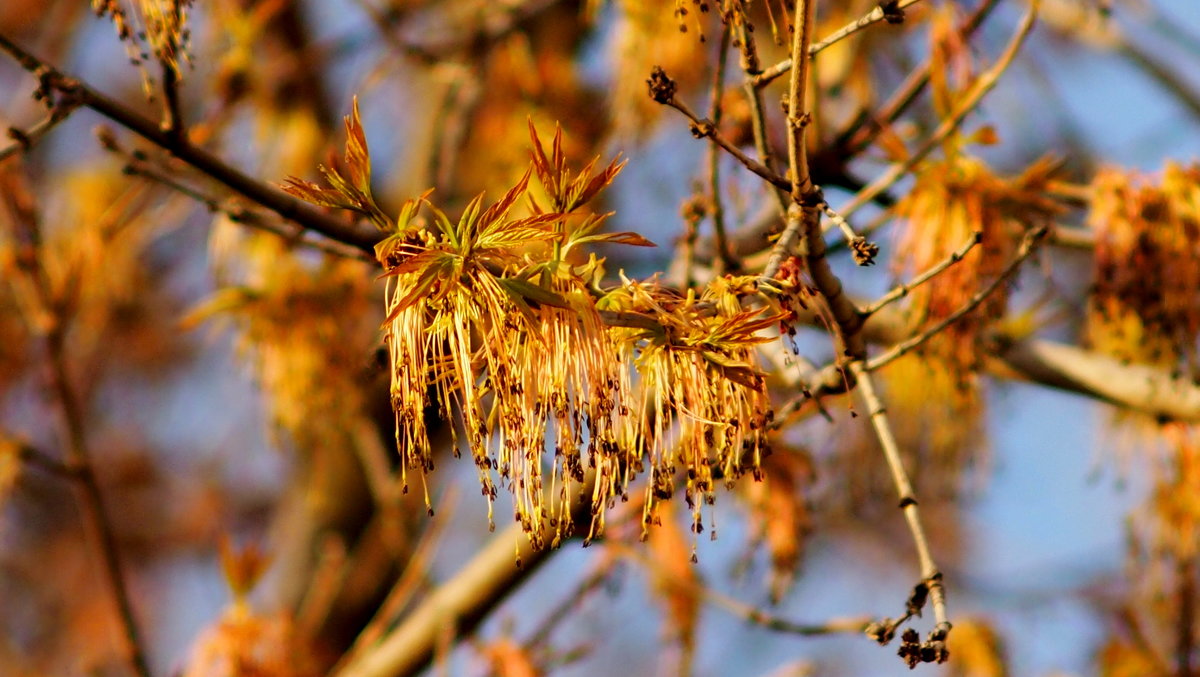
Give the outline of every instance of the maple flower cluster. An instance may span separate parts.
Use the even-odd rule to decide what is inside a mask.
[[[456,451],[464,439],[478,470],[482,491],[491,506],[501,486],[512,492],[515,516],[537,548],[583,531],[569,508],[581,499],[591,505],[588,538],[603,530],[605,510],[619,497],[626,499],[632,479],[648,471],[642,524],[653,522],[655,504],[671,496],[680,480],[698,532],[702,529],[700,507],[715,500],[715,486],[758,468],[766,452],[770,410],[763,374],[757,369],[752,347],[787,316],[769,309],[744,310],[740,299],[755,290],[749,279],[723,278],[699,295],[684,296],[653,281],[636,282],[623,277],[615,288],[603,289],[603,260],[583,249],[597,242],[653,246],[638,234],[599,232],[609,214],[592,212],[587,205],[613,180],[624,164],[614,160],[598,170],[596,159],[577,172],[567,167],[560,129],[547,152],[531,123],[531,168],[503,197],[488,206],[480,194],[454,220],[429,201],[430,191],[405,203],[394,221],[377,206],[370,190],[369,156],[356,105],[347,120],[346,173],[321,167],[329,188],[290,177],[284,189],[310,203],[360,212],[387,234],[375,247],[387,286],[384,337],[388,352],[402,482],[414,471],[423,478],[435,466],[430,410],[450,431]],[[538,204],[529,186],[535,175],[547,205]]]

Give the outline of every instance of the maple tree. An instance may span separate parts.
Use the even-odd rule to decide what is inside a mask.
[[[1102,402],[1113,412],[1104,429],[1154,453],[1122,453],[1152,485],[1128,526],[1129,585],[1099,613],[1110,629],[1094,658],[1101,675],[1194,675],[1196,663],[1200,370],[1200,166],[1177,157],[1151,173],[1105,164],[1097,153],[1003,151],[1022,128],[986,106],[1029,54],[1111,52],[1133,65],[1196,116],[1200,97],[1171,63],[1157,60],[1120,29],[1146,23],[1122,3],[755,0],[577,1],[400,0],[317,3],[298,0],[95,0],[91,3],[9,1],[0,10],[1,83],[15,95],[4,113],[9,142],[0,149],[0,395],[0,519],[17,535],[0,547],[0,593],[22,609],[6,620],[0,659],[18,674],[80,671],[150,675],[167,663],[190,675],[416,674],[464,647],[494,675],[603,670],[603,636],[572,645],[560,630],[631,568],[644,575],[665,632],[643,649],[673,656],[664,672],[693,673],[703,610],[713,606],[804,653],[804,636],[850,634],[868,651],[899,654],[897,665],[973,676],[1006,674],[1003,634],[984,614],[955,614],[955,528],[986,458],[989,389],[1016,380]],[[873,530],[907,535],[889,543],[911,582],[858,616],[797,623],[786,611],[817,531],[849,514],[866,516]],[[155,625],[177,611],[161,599],[183,583],[170,558],[195,557],[221,576],[230,601],[180,655],[165,656]],[[522,602],[520,631],[495,621],[510,595],[556,557],[587,546],[587,570],[554,581],[555,598]],[[722,592],[699,565],[730,521],[747,579],[741,598]],[[661,195],[619,193],[634,171],[687,192],[668,227]],[[256,388],[255,406],[221,396],[226,364],[242,364]],[[245,487],[246,449],[276,448],[270,482]],[[469,540],[465,562],[438,558]]]

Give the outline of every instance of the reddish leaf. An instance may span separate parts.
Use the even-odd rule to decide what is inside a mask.
[[[366,140],[360,117],[356,95],[353,102],[351,115],[344,118],[346,133],[345,161],[351,182],[359,191],[366,195],[370,195],[370,178],[371,174],[369,154]]]

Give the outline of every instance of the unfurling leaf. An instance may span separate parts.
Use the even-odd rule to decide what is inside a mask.
[[[345,127],[347,135],[345,153],[345,162],[353,185],[366,196],[371,194],[370,182],[371,174],[369,155],[364,130],[361,123],[357,99],[356,95],[353,99],[351,115],[344,118]]]
[[[376,203],[370,188],[370,158],[365,136],[361,123],[357,102],[355,97],[351,115],[345,118],[346,135],[345,162],[349,178],[344,177],[336,168],[317,167],[331,188],[324,188],[317,184],[294,177],[288,177],[280,187],[285,192],[315,205],[349,210],[360,213],[369,218],[381,231],[393,231],[397,227]]]

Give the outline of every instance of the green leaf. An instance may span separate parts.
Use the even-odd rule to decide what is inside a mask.
[[[517,278],[496,278],[497,282],[508,291],[518,294],[528,300],[540,304],[567,309],[571,308],[567,300],[557,293],[525,280]]]
[[[615,232],[581,237],[573,240],[572,245],[587,243],[591,242],[604,243],[624,244],[636,246],[657,247],[655,243],[634,232]]]

